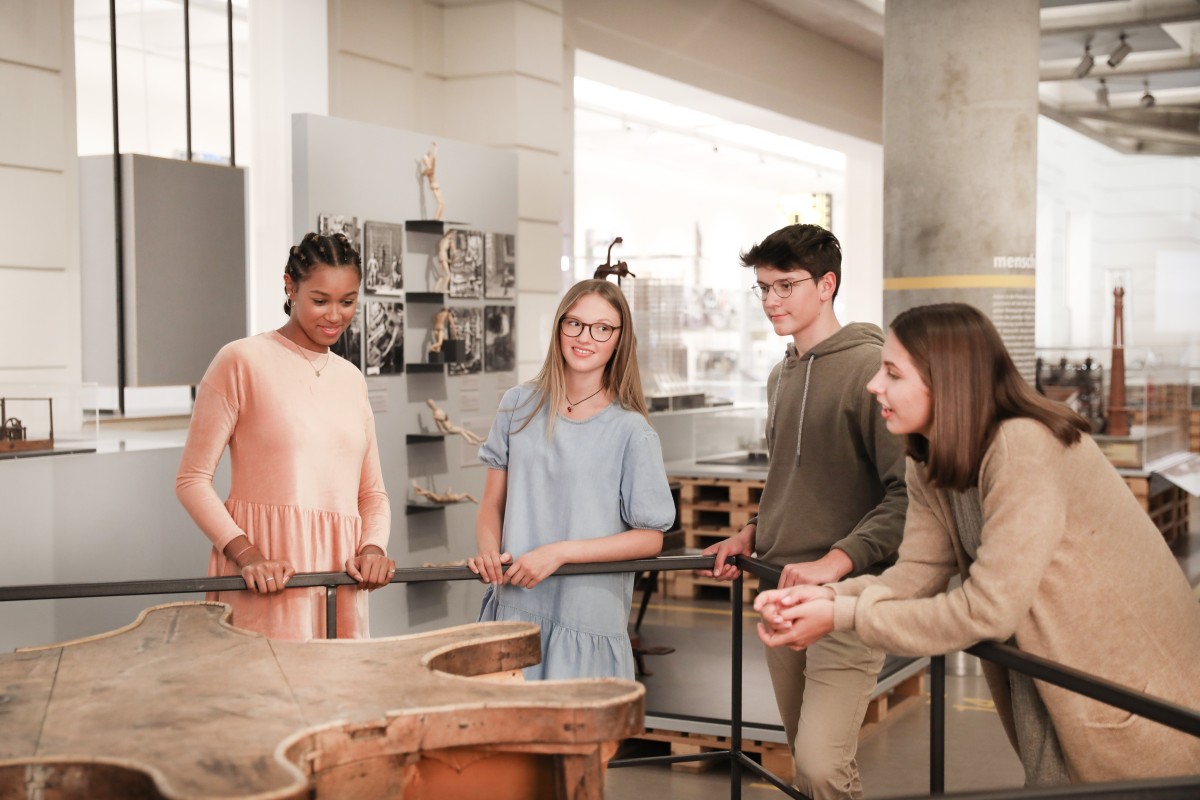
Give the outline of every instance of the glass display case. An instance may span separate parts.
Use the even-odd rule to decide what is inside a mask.
[[[0,458],[23,458],[35,456],[94,451],[99,433],[97,415],[82,410],[81,398],[85,389],[93,384],[10,383],[0,382]]]
[[[707,415],[703,423],[694,425],[693,444],[697,464],[765,467],[767,463],[767,446],[765,437],[767,408],[763,405],[735,408]]]
[[[1109,414],[1109,352],[1107,348],[1087,349],[1038,349],[1037,389],[1045,395],[1068,405],[1093,422],[1093,436],[1115,467],[1142,471],[1162,458],[1190,450],[1191,370],[1153,352],[1128,348],[1125,352],[1125,405],[1131,414],[1129,435],[1112,436],[1105,430]]]

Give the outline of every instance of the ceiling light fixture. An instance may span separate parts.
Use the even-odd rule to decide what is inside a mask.
[[[1096,91],[1096,103],[1102,107],[1107,108],[1110,108],[1109,92],[1105,78],[1099,78],[1099,86]]]
[[[1094,58],[1090,51],[1090,44],[1085,45],[1085,54],[1073,72],[1074,79],[1080,79],[1086,76],[1092,69],[1094,65]]]
[[[1119,45],[1115,48],[1109,56],[1107,63],[1110,68],[1116,68],[1132,51],[1132,47],[1128,44],[1125,33],[1121,33],[1119,37],[1120,41]]]
[[[1156,98],[1151,94],[1148,81],[1148,79],[1144,81],[1145,93],[1140,100],[1140,105],[1144,108],[1150,108],[1156,105]]]

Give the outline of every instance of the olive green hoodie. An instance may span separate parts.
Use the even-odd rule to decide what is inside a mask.
[[[772,371],[768,381],[767,439],[770,462],[756,526],[755,549],[761,559],[776,565],[818,560],[834,548],[844,551],[854,564],[850,576],[879,572],[893,562],[902,536],[907,504],[903,442],[888,432],[874,398],[866,391],[866,385],[879,368],[883,336],[878,326],[856,323],[845,326],[801,356],[790,343],[783,360]]]

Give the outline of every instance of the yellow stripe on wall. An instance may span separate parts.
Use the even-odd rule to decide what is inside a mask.
[[[1035,289],[1035,279],[1033,275],[978,274],[974,275],[951,275],[887,278],[883,281],[885,290],[901,291],[906,290],[983,288],[1008,289]]]

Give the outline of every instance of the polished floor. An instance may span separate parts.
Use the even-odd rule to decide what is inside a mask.
[[[653,674],[645,678],[648,720],[676,713],[698,718],[728,719],[730,703],[730,623],[728,602],[717,599],[677,600],[654,596],[641,630],[645,645],[675,646],[675,653],[647,658],[646,665]],[[945,787],[948,792],[1021,787],[1023,771],[1003,732],[975,658],[948,658],[948,670],[966,674],[947,676],[946,755]],[[890,798],[927,795],[929,790],[929,708],[927,696],[902,708],[860,738],[858,759],[867,798]],[[727,765],[719,765],[703,773],[684,772],[664,766],[613,769],[608,772],[606,797],[612,800],[666,800],[670,798],[729,798],[730,776]],[[767,725],[779,725],[760,644],[751,630],[752,616],[745,616],[743,701],[746,720]],[[1176,546],[1175,553],[1193,585],[1200,585],[1200,533],[1194,533]],[[742,776],[742,797],[751,800],[784,797],[776,788],[756,777]],[[667,754],[667,745],[632,741],[624,744],[620,757]]]

